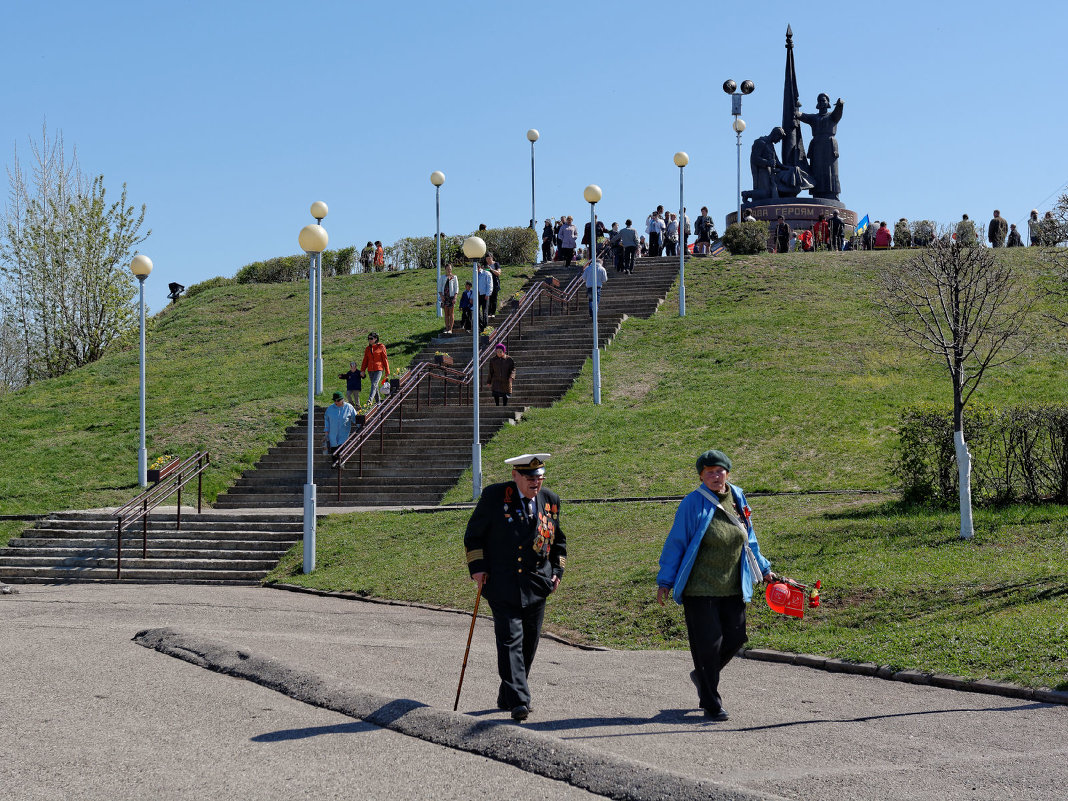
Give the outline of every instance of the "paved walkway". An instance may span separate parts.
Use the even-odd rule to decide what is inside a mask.
[[[237,795],[253,798],[594,798],[581,789],[490,759],[410,737],[307,704],[245,680],[224,676],[140,646],[131,640],[140,630],[162,626],[263,657],[327,694],[365,692],[451,710],[469,620],[460,615],[254,588],[94,585],[22,585],[17,594],[0,596],[0,649],[5,669],[0,699],[0,796],[24,799],[186,798]],[[625,766],[634,761],[724,787],[724,795],[819,799],[1062,799],[1068,782],[1068,708],[749,660],[736,660],[725,673],[723,692],[732,720],[722,724],[707,723],[695,713],[688,653],[584,651],[545,639],[532,677],[536,711],[522,728]],[[494,709],[496,687],[491,626],[479,621],[459,710],[482,724],[481,731],[515,731],[514,724]],[[424,718],[445,721],[450,713],[428,711]]]

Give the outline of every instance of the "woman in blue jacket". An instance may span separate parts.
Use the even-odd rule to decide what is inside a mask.
[[[720,450],[709,450],[699,456],[696,465],[701,485],[682,500],[662,550],[657,581],[657,600],[662,606],[669,594],[683,606],[694,670],[690,675],[698,693],[700,706],[708,717],[720,721],[729,719],[718,692],[720,672],[746,641],[745,607],[752,597],[754,584],[774,578],[769,562],[761,554],[750,519],[751,513],[742,490],[728,483],[731,461]]]

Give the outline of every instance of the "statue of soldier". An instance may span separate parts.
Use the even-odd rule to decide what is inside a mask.
[[[753,190],[752,195],[754,199],[767,198],[776,198],[780,196],[777,181],[778,173],[783,167],[776,152],[775,145],[785,137],[785,132],[782,127],[776,127],[767,135],[756,138],[752,146],[750,159],[753,181]]]
[[[810,167],[810,176],[814,184],[812,191],[812,197],[838,200],[840,192],[838,164],[839,151],[835,137],[836,127],[842,116],[844,104],[839,97],[832,112],[828,94],[820,93],[817,99],[817,114],[803,114],[799,110],[795,112],[796,119],[811,126],[812,135],[808,152]]]

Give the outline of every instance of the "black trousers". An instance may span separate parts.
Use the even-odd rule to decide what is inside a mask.
[[[546,602],[542,601],[526,607],[522,607],[500,602],[491,602],[497,650],[498,671],[501,681],[497,701],[499,707],[511,709],[521,704],[529,706],[531,699],[528,678],[533,660],[538,646]]]
[[[478,300],[478,317],[479,325],[478,332],[480,333],[487,327],[488,321],[487,311],[488,311],[489,295],[479,295]]]
[[[635,246],[628,246],[623,249],[624,253],[623,270],[629,273],[633,271],[637,247]]]
[[[683,604],[690,649],[695,671],[695,683],[698,689],[700,707],[715,715],[723,707],[718,690],[721,671],[747,641],[746,630],[745,604],[741,596],[717,597],[689,597],[684,595]]]
[[[650,257],[659,257],[661,252],[661,247],[660,232],[650,232],[648,240],[648,248]]]

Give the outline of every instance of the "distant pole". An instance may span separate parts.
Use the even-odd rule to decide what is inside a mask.
[[[328,233],[319,223],[302,228],[298,237],[299,246],[310,256],[309,273],[308,396],[307,423],[307,477],[304,489],[303,530],[303,573],[311,573],[315,568],[316,534],[316,515],[317,501],[314,474],[314,408],[316,273],[315,266],[316,254],[321,254],[328,244]]]
[[[131,260],[130,269],[139,282],[140,292],[139,310],[140,314],[140,339],[139,396],[140,424],[139,428],[138,479],[139,485],[143,488],[147,488],[146,409],[146,377],[145,368],[146,358],[145,325],[144,284],[153,267],[152,261],[144,254],[139,254]]]
[[[435,188],[436,226],[436,254],[437,276],[435,296],[436,296],[436,317],[443,317],[440,297],[441,261],[440,226],[440,186],[444,183],[445,177],[443,173],[439,171],[434,171],[431,175],[430,179]]]
[[[674,154],[674,162],[680,169],[680,205],[678,234],[679,242],[679,317],[685,316],[685,292],[684,259],[686,250],[683,178],[684,167],[688,164],[688,154],[681,151]]]
[[[593,274],[592,303],[592,314],[593,348],[592,352],[593,368],[593,400],[595,405],[601,405],[601,393],[598,320],[599,305],[598,278],[596,259],[597,246],[596,241],[596,224],[595,205],[602,197],[602,191],[599,186],[590,184],[584,191],[584,197],[591,207],[590,240],[591,266]]]
[[[736,184],[737,212],[736,222],[741,224],[741,192],[740,188],[741,164],[741,135],[747,124],[741,119],[742,99],[743,95],[751,94],[755,89],[755,83],[750,80],[743,80],[739,88],[732,79],[727,79],[722,86],[724,92],[732,96],[732,113],[734,120],[732,127],[737,135],[737,180]],[[736,87],[741,91],[735,92]]]
[[[322,252],[315,254],[313,267],[316,273],[315,279],[316,293],[316,338],[315,391],[317,395],[323,393],[323,365],[322,340]],[[311,213],[317,224],[321,226],[321,221],[328,213],[328,205],[321,201],[317,201],[311,205]]]
[[[464,240],[462,250],[466,257],[472,259],[473,290],[472,327],[472,382],[473,416],[472,467],[472,494],[475,501],[479,499],[482,488],[479,401],[480,382],[479,365],[479,348],[480,326],[478,315],[478,260],[486,254],[486,244],[481,238],[472,236]]]
[[[529,129],[526,135],[531,147],[531,224],[532,230],[536,231],[537,219],[535,211],[535,152],[534,143],[540,138],[540,133],[535,129]]]

